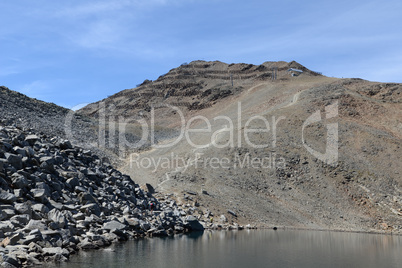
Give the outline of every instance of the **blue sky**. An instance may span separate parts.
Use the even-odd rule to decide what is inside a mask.
[[[402,0],[370,1],[300,1],[288,0],[276,1],[184,0],[143,0],[97,1],[69,0],[64,1],[24,0],[8,1],[2,0],[0,4],[1,23],[0,30],[0,84],[33,97],[70,108],[78,104],[97,101],[124,89],[134,87],[145,79],[154,79],[183,63],[195,60],[218,60],[229,63],[241,62],[259,64],[266,61],[295,60],[309,68],[328,76],[343,77],[358,77],[373,81],[392,82],[402,82]]]

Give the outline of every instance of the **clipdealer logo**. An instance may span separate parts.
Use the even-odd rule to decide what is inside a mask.
[[[143,117],[129,118],[117,116],[112,112],[117,108],[112,104],[106,110],[105,103],[100,103],[98,111],[99,115],[98,138],[97,147],[117,149],[122,159],[129,157],[131,166],[135,168],[158,169],[175,169],[185,171],[190,166],[208,168],[263,168],[286,168],[286,162],[284,158],[271,152],[268,157],[253,157],[248,153],[242,155],[236,154],[231,157],[204,157],[196,150],[212,147],[219,149],[230,148],[240,148],[245,144],[252,149],[276,148],[278,126],[285,116],[272,116],[270,120],[263,116],[259,115],[252,116],[243,121],[241,102],[238,102],[237,117],[234,121],[227,116],[220,115],[210,119],[200,115],[194,116],[186,121],[183,113],[178,107],[166,104],[152,107],[150,113],[150,118],[148,122]],[[325,152],[319,152],[307,144],[305,134],[306,127],[324,121],[338,117],[338,101],[332,104],[325,107],[325,117],[321,116],[320,109],[314,112],[303,123],[301,131],[301,140],[304,147],[308,152],[319,160],[331,166],[336,166],[338,161],[338,122],[326,123],[327,138]],[[158,143],[155,134],[155,109],[160,107],[173,110],[180,118],[180,133],[172,140],[166,143]],[[133,151],[148,143],[151,148],[172,148],[184,139],[193,149],[194,154],[182,156],[174,155],[156,158],[146,157]],[[131,143],[126,137],[129,129],[128,125],[136,123],[141,129],[140,139]],[[65,132],[70,140],[74,142],[72,122],[74,117],[74,111],[70,111],[67,115],[65,121]],[[269,135],[270,139],[259,143],[254,142],[250,137],[264,133]],[[193,137],[198,134],[204,134],[211,138],[206,143],[202,144]],[[227,137],[224,144],[218,141],[221,134]],[[219,125],[223,127],[213,132],[213,126]],[[259,122],[259,127],[251,127],[255,121]],[[194,128],[194,123],[204,126],[203,128]]]
[[[312,124],[317,123],[323,120],[321,116],[321,112],[322,111],[318,110],[307,118],[302,127],[302,141],[303,145],[307,150],[311,154],[323,162],[331,166],[337,166],[338,160],[338,122],[332,123],[327,123],[326,126],[327,130],[326,149],[324,153],[315,150],[308,145],[306,143],[304,135],[305,129],[308,126]],[[328,120],[337,117],[339,112],[338,105],[338,100],[332,104],[325,107],[325,116],[326,120]]]

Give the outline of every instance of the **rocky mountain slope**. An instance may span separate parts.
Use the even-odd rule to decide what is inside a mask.
[[[115,150],[119,145],[119,135],[124,135],[124,141],[127,140],[127,144],[135,144],[136,149],[148,148],[151,143],[160,142],[179,135],[179,130],[171,125],[177,125],[177,119],[170,117],[178,112],[168,107],[172,106],[186,113],[194,113],[220,103],[221,100],[232,96],[237,96],[246,89],[251,87],[259,82],[268,81],[287,81],[291,77],[288,71],[291,68],[302,70],[304,76],[312,77],[321,76],[321,74],[310,70],[296,62],[266,62],[258,66],[250,64],[228,64],[217,61],[213,62],[195,61],[189,64],[185,63],[179,67],[171,70],[154,81],[146,80],[138,87],[121,91],[101,101],[90,104],[79,110],[78,114],[99,120],[98,126],[104,133],[104,142],[105,148],[112,148],[118,154],[128,148],[120,148],[121,152]],[[148,122],[155,119],[155,126],[153,130],[154,140],[152,141],[150,136],[142,142],[144,132],[139,128],[142,119]],[[126,146],[123,141],[122,147],[134,147]],[[151,109],[155,112],[152,118]]]
[[[187,232],[191,230],[202,230],[206,227],[214,227],[209,221],[209,212],[201,218],[202,214],[206,211],[187,203],[179,203],[173,195],[154,194],[153,188],[149,185],[141,187],[128,176],[123,174],[88,150],[74,146],[67,140],[36,133],[32,130],[23,130],[18,127],[0,125],[0,259],[1,267],[19,267],[29,265],[37,265],[50,261],[64,261],[79,250],[95,249],[107,246],[114,242],[145,236],[166,236],[170,234]]]
[[[68,114],[71,113],[72,117],[71,119],[72,129],[75,133],[74,137],[80,138],[80,141],[84,141],[84,137],[88,137],[94,141],[96,133],[90,133],[93,128],[90,118],[83,118],[78,115],[74,115],[71,110],[59,106],[52,103],[48,103],[35,99],[30,98],[25,95],[7,88],[8,87],[0,86],[0,120],[6,125],[15,125],[24,128],[31,128],[48,135],[66,137],[65,125],[70,123]]]
[[[114,241],[145,235],[162,235],[194,229],[224,226],[235,228],[250,223],[267,227],[284,227],[396,233],[402,233],[402,120],[402,84],[369,82],[359,79],[342,79],[326,77],[295,62],[268,62],[258,65],[195,61],[176,68],[154,81],[146,80],[136,88],[125,90],[76,112],[30,98],[4,87],[0,87],[0,260],[9,267],[39,263],[49,260],[64,260],[78,250],[102,247]],[[119,163],[115,169],[110,163]],[[149,203],[157,204],[152,210]]]
[[[401,163],[402,127],[402,84],[368,82],[360,79],[341,79],[325,77],[295,62],[267,62],[261,65],[236,64],[196,61],[176,68],[154,81],[147,81],[135,88],[122,91],[106,99],[83,108],[79,113],[104,123],[98,125],[105,131],[106,143],[119,147],[120,157],[126,160],[126,165],[120,168],[140,182],[149,182],[159,191],[173,191],[180,195],[190,190],[196,194],[191,198],[212,209],[217,214],[224,214],[229,221],[252,221],[264,226],[286,226],[302,228],[368,231],[401,232],[402,224],[402,167]],[[118,143],[116,136],[130,135],[131,139]]]
[[[2,86],[0,92],[0,256],[1,267],[19,267],[53,261],[64,261],[79,250],[95,249],[107,246],[116,241],[145,236],[163,236],[208,228],[242,228],[237,225],[230,226],[223,221],[211,223],[210,218],[213,214],[206,208],[192,201],[190,197],[180,201],[175,194],[156,193],[151,185],[137,184],[128,176],[115,169],[110,163],[118,159],[113,153],[98,144],[98,130],[96,121],[59,106],[33,99]],[[72,141],[66,139],[72,137]]]
[[[186,63],[177,68],[172,69],[166,74],[161,76],[155,81],[146,80],[136,88],[127,89],[117,93],[101,101],[88,105],[80,110],[81,114],[98,116],[101,105],[105,104],[107,109],[109,103],[114,105],[115,109],[115,114],[131,116],[135,115],[133,111],[142,110],[145,112],[150,112],[152,106],[156,107],[167,104],[185,108],[189,110],[198,110],[210,107],[219,100],[228,96],[237,94],[249,85],[258,81],[276,80],[283,81],[289,80],[289,75],[286,75],[288,70],[292,68],[304,71],[303,76],[321,76],[321,74],[310,70],[296,62],[266,62],[258,66],[250,64],[228,64],[217,61],[213,62],[195,61],[188,64]]]
[[[112,163],[117,159],[110,149],[100,148],[98,141],[98,124],[92,118],[78,114],[73,111],[54,104],[31,98],[16,91],[11,90],[4,86],[0,86],[0,122],[4,125],[11,125],[23,129],[30,129],[48,136],[55,136],[67,139],[74,144],[93,151],[102,158]]]

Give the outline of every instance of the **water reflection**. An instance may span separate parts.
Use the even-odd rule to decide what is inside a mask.
[[[98,267],[190,267],[400,267],[402,260],[402,237],[395,236],[332,232],[281,230],[276,231],[270,230],[244,230],[242,231],[221,231],[198,233],[193,233],[189,235],[179,235],[174,237],[145,239],[120,244],[108,249],[83,253],[72,257],[70,263],[60,265],[60,267],[77,267],[81,268]]]
[[[187,234],[186,233],[186,237],[190,239],[198,239],[202,237],[204,233],[204,231],[196,231],[198,232],[194,232]]]

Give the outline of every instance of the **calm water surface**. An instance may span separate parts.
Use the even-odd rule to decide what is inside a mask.
[[[251,268],[258,267],[402,267],[402,236],[330,232],[283,230],[244,230],[242,231],[218,231],[176,236],[172,238],[159,238],[145,239],[119,244],[107,249],[81,253],[71,257],[69,262],[57,267],[99,268],[104,267],[215,267],[247,267]]]

